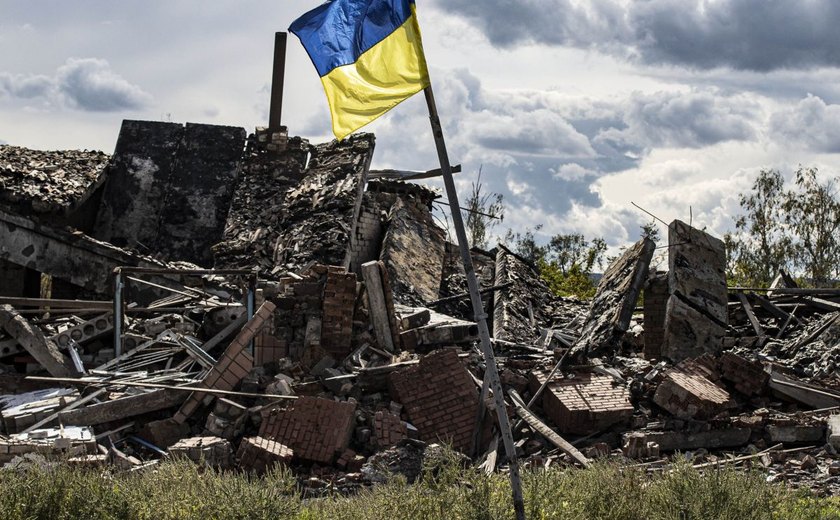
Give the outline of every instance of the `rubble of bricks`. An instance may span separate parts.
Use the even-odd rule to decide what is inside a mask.
[[[645,359],[660,359],[661,351],[665,336],[664,328],[669,294],[667,272],[657,272],[650,275],[644,290],[644,301],[643,305],[644,323],[644,344],[643,351]]]
[[[721,375],[718,360],[712,355],[707,353],[697,357],[683,360],[676,365],[676,369],[687,374],[695,374],[704,377],[712,382],[719,383],[721,379]]]
[[[365,458],[359,455],[351,449],[347,449],[341,454],[336,462],[336,466],[343,470],[350,472],[356,472],[360,471],[365,461]]]
[[[400,441],[408,437],[407,425],[401,420],[399,416],[385,410],[380,410],[374,415],[373,424],[373,431],[374,441],[377,447],[382,448],[390,447],[396,444]]]
[[[264,411],[260,427],[259,436],[268,439],[277,441],[290,448],[298,459],[326,464],[332,463],[335,456],[347,449],[355,426],[356,402],[341,402],[306,396],[298,398],[289,409],[275,408]]]
[[[328,353],[337,359],[345,357],[350,354],[353,326],[353,319],[355,308],[357,278],[355,273],[348,273],[342,268],[330,266],[327,273],[323,296],[322,323],[320,343],[322,348]]]
[[[320,344],[320,332],[313,337],[307,338],[307,324],[320,322],[322,313],[321,305],[325,276],[316,276],[302,280],[286,277],[280,278],[279,282],[268,284],[263,290],[265,298],[273,302],[276,307],[272,323],[264,329],[261,340],[262,352],[258,352],[255,342],[255,361],[258,366],[287,357],[295,361],[301,361],[307,349]]]
[[[245,324],[239,333],[205,377],[200,385],[207,388],[230,391],[236,387],[254,367],[254,359],[248,351],[248,345],[260,332],[262,328],[272,317],[275,307],[271,302],[265,301],[255,313],[251,320]],[[176,422],[183,423],[206,401],[212,400],[212,396],[199,392],[192,392],[173,418]]]
[[[576,373],[574,377],[551,380],[543,393],[543,409],[560,432],[579,435],[588,435],[602,430],[612,425],[629,419],[633,413],[633,407],[629,399],[630,395],[628,387],[616,383],[612,377],[586,373]],[[532,372],[530,380],[532,391],[536,391],[547,379],[547,374],[540,372]]]
[[[273,326],[273,319],[272,323],[267,325],[266,329],[254,339],[254,366],[263,366],[268,363],[275,362],[288,356],[288,351],[287,344],[279,339],[274,335]]]
[[[240,444],[236,455],[239,462],[239,466],[254,472],[259,475],[264,474],[276,464],[282,464],[287,465],[291,463],[294,454],[292,449],[276,441],[257,436],[255,437],[243,438]]]
[[[709,419],[731,406],[732,400],[728,392],[705,377],[696,373],[686,373],[675,369],[668,371],[654,394],[653,400],[656,404],[677,417],[684,419]]]
[[[766,386],[769,379],[769,374],[765,372],[763,365],[757,361],[751,361],[732,353],[728,352],[723,354],[720,360],[722,369],[722,374],[724,379],[732,384],[737,391],[747,396],[756,395],[760,394]]]
[[[194,437],[183,439],[178,442],[169,448],[168,451],[172,457],[184,457],[196,463],[202,463],[211,467],[223,469],[231,467],[232,450],[231,445],[227,440],[211,436],[205,437]]]
[[[417,429],[420,440],[427,442],[449,442],[455,450],[467,453],[471,450],[475,423],[479,408],[479,392],[473,380],[460,360],[455,349],[447,348],[438,350],[420,359],[418,364],[404,370],[393,372],[389,377],[389,385],[392,397],[402,404],[409,421]]]

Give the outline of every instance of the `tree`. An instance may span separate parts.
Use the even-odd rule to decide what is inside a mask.
[[[484,193],[481,181],[482,167],[480,167],[477,180],[472,183],[472,191],[466,202],[467,214],[466,223],[468,238],[471,247],[486,249],[487,245],[487,232],[504,220],[504,214],[503,195],[498,193]]]
[[[538,264],[541,276],[553,293],[562,296],[569,296],[590,297],[594,295],[596,287],[591,275],[596,265],[601,269],[607,246],[605,240],[601,238],[595,238],[588,242],[582,234],[558,234],[551,238],[547,247],[546,253]]]
[[[732,281],[740,285],[768,286],[781,269],[788,267],[790,255],[791,237],[785,225],[785,203],[787,195],[784,190],[784,179],[778,170],[762,169],[756,178],[749,193],[739,195],[739,203],[745,213],[737,218],[735,222],[736,233],[724,235],[724,240],[728,257],[727,275]]]
[[[800,168],[796,171],[795,182],[797,189],[787,192],[784,205],[786,223],[794,234],[792,241],[794,263],[803,272],[810,283],[817,287],[824,287],[840,277],[840,200],[838,200],[838,178],[832,178],[820,183],[817,168]]]
[[[829,286],[840,276],[840,201],[838,197],[838,177],[820,181],[818,169],[800,167],[794,175],[794,188],[786,190],[784,179],[777,170],[761,170],[752,187],[752,191],[739,197],[740,204],[745,213],[736,219],[735,232],[724,236],[727,252],[727,274],[731,284],[767,286],[781,269],[798,274],[802,282],[808,285]]]
[[[538,224],[534,229],[526,228],[525,233],[513,232],[512,228],[508,230],[504,238],[504,242],[516,253],[538,268],[541,260],[544,260],[547,253],[547,247],[538,245],[536,241],[535,234],[542,229],[542,224]]]

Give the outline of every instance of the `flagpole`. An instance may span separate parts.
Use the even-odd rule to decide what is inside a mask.
[[[433,134],[450,207],[453,224],[458,242],[465,271],[475,319],[478,327],[481,346],[486,366],[485,378],[489,378],[491,389],[493,393],[500,431],[510,466],[510,475],[515,511],[518,520],[525,520],[524,502],[519,471],[519,464],[497,366],[487,323],[487,318],[481,298],[468,243],[447,151],[431,85],[424,89]]]

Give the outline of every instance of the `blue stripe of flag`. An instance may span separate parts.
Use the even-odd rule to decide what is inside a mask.
[[[298,36],[313,62],[320,76],[324,76],[335,68],[353,63],[366,51],[380,42],[405,23],[412,14],[411,7],[415,0],[331,0],[306,13],[292,23],[289,30]]]

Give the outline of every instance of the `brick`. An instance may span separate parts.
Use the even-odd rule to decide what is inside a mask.
[[[293,450],[296,457],[305,460],[329,464],[335,455],[347,449],[355,424],[355,403],[334,401],[306,396],[296,400],[290,408],[274,408],[263,412],[263,421],[261,425],[259,435],[268,439],[277,441]]]
[[[654,395],[653,401],[658,405],[677,417],[685,419],[709,419],[733,405],[729,394],[723,389],[705,377],[697,373],[686,373],[676,369],[670,369],[665,375]]]
[[[580,373],[571,378],[554,380],[550,382],[543,394],[543,408],[560,432],[581,435],[586,435],[600,431],[614,424],[627,420],[632,416],[633,408],[629,400],[629,390],[624,386],[615,384],[611,377],[585,373]],[[530,382],[533,391],[546,380],[547,375],[541,372],[532,372]]]
[[[237,454],[240,468],[252,471],[258,474],[263,474],[277,464],[288,464],[292,461],[294,454],[293,450],[279,442],[261,437],[251,437],[242,439]]]
[[[458,429],[458,420],[465,418],[474,421],[478,413],[478,390],[457,355],[455,349],[441,349],[423,357],[418,365],[390,374],[389,381],[392,396],[403,405],[410,422],[418,429],[419,439],[428,442],[449,441],[455,449],[467,453],[472,447],[472,427]]]

